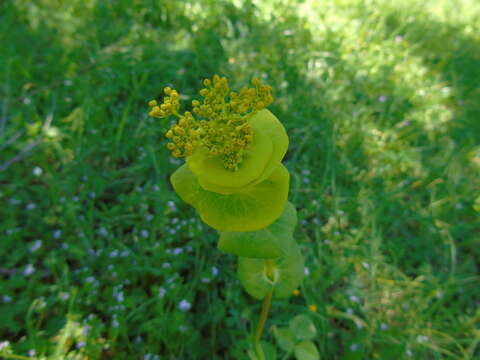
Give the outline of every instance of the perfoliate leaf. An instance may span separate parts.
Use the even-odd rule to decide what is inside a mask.
[[[300,248],[296,242],[294,242],[288,255],[279,258],[274,260],[274,267],[277,272],[278,279],[275,285],[274,292],[274,296],[278,298],[285,298],[291,296],[293,291],[300,285],[304,277],[304,259],[300,252]]]
[[[253,185],[262,181],[269,177],[283,157],[288,147],[288,138],[285,129],[279,120],[269,110],[265,109],[258,112],[251,117],[248,122],[251,124],[253,132],[253,142],[251,148],[244,152],[243,159],[235,172],[224,168],[222,161],[220,157],[210,155],[206,149],[198,148],[191,156],[187,157],[187,163],[192,172],[198,177],[199,184],[206,190],[226,194],[238,191],[244,187]]]
[[[282,328],[274,327],[273,330],[274,335],[276,340],[279,347],[286,352],[289,352],[293,350],[296,342],[295,335],[289,328]]]
[[[270,159],[264,171],[260,177],[255,180],[255,183],[260,182],[269,177],[275,168],[275,164],[281,161],[287,151],[289,142],[288,136],[282,123],[267,109],[263,109],[253,116],[251,121],[258,123],[258,126],[262,128],[271,140],[273,145],[272,154]]]
[[[246,292],[256,299],[263,299],[268,292],[272,289],[274,284],[266,275],[266,269],[264,260],[254,259],[239,257],[238,270],[237,274],[240,281]]]
[[[248,151],[245,151],[243,160],[236,171],[229,170],[224,167],[220,157],[216,156],[210,155],[207,149],[199,148],[190,156],[186,160],[189,167],[192,171],[200,180],[204,180],[212,186],[218,185],[222,187],[232,187],[237,188],[245,186],[257,179],[263,172],[267,164],[271,157],[273,147],[272,142],[266,134],[252,126],[254,131],[254,138],[252,146]],[[210,189],[212,192],[216,189]]]
[[[291,247],[294,242],[293,234],[297,221],[296,209],[291,203],[287,203],[286,207],[282,214],[274,223],[263,229],[252,232],[220,232],[220,237],[218,245],[218,249],[226,253],[234,254],[242,257],[272,259],[288,254]]]
[[[299,315],[289,321],[289,327],[295,335],[299,340],[308,340],[312,339],[317,335],[317,331],[315,326],[311,320],[307,315]]]
[[[279,164],[269,178],[238,193],[226,195],[204,190],[199,184],[196,177],[190,170],[186,163],[172,175],[171,180],[174,189],[184,201],[192,205],[197,211],[204,222],[217,230],[233,232],[254,231],[264,228],[274,222],[281,214],[285,208],[287,200],[289,183],[289,173],[283,165]]]
[[[268,260],[273,262],[273,281],[267,275],[266,260],[262,259],[256,259],[239,257],[238,276],[245,290],[253,297],[257,299],[262,299],[273,287],[273,295],[278,298],[282,298],[290,296],[293,290],[297,288],[303,279],[304,275],[304,260],[301,254],[298,244],[294,242],[291,247],[289,254],[273,260]]]
[[[294,351],[296,359],[299,360],[319,360],[320,356],[316,347],[314,343],[310,341],[306,340],[304,340],[295,346],[295,351]]]

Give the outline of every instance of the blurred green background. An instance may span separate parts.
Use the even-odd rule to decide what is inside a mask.
[[[232,88],[241,88],[255,75],[274,88],[275,102],[270,108],[285,125],[291,140],[285,163],[292,175],[290,198],[300,212],[296,236],[306,258],[306,277],[299,294],[286,301],[274,301],[264,338],[275,345],[272,326],[283,326],[298,314],[306,314],[318,328],[314,340],[322,359],[480,359],[480,218],[480,3],[475,0],[370,0],[278,1],[202,0],[198,1],[122,0],[3,0],[0,9],[0,359],[246,359],[247,335],[253,331],[262,304],[245,295],[235,277],[236,258],[216,250],[216,232],[201,223],[195,212],[174,194],[168,180],[180,162],[169,157],[164,134],[169,122],[147,117],[147,101],[160,96],[164,86],[172,86],[181,93],[185,109],[198,94],[202,79],[218,73],[229,78]],[[294,359],[276,345],[278,359]]]

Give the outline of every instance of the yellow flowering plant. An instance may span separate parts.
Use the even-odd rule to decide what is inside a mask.
[[[293,235],[297,220],[296,208],[288,202],[289,174],[281,162],[288,148],[288,136],[282,123],[266,107],[273,102],[272,89],[255,78],[251,82],[252,87],[244,87],[238,92],[231,91],[226,78],[214,75],[212,79],[205,79],[199,93],[203,100],[192,100],[192,111],[180,112],[180,94],[169,86],[164,89],[165,95],[160,103],[155,100],[149,102],[150,110],[149,115],[156,118],[166,118],[172,116],[177,118],[166,133],[168,140],[167,146],[172,156],[185,159],[185,163],[177,169],[171,177],[171,182],[176,193],[186,202],[194,207],[204,222],[219,232],[218,250],[239,256],[238,276],[244,289],[255,299],[265,299],[256,333],[256,357],[262,359],[264,355],[259,343],[272,297],[284,298],[290,296],[303,279],[304,261]]]

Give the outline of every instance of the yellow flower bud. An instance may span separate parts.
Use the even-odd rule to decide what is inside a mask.
[[[185,131],[182,127],[178,126],[177,125],[174,129],[174,132],[178,135],[183,136],[185,135]]]
[[[153,107],[157,105],[157,101],[156,100],[152,100],[148,102],[148,105],[151,107]]]

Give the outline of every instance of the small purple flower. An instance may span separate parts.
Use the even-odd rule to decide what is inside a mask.
[[[177,209],[176,204],[172,201],[168,201],[167,204],[171,211],[173,212],[177,211]]]
[[[175,255],[175,256],[180,254],[184,251],[183,248],[179,247],[175,248],[173,250],[173,255]]]
[[[112,325],[114,328],[118,328],[119,326],[119,322],[116,315],[114,315],[112,319]]]
[[[378,99],[379,101],[383,103],[387,101],[387,96],[383,95],[381,95]]]
[[[360,301],[360,298],[359,297],[355,295],[352,295],[349,297],[350,301],[357,303],[361,302]]]
[[[162,287],[160,287],[158,293],[159,297],[162,298],[165,296],[166,292],[166,290]]]
[[[27,276],[29,276],[34,273],[35,269],[33,265],[32,264],[28,264],[25,269],[24,271],[24,275]]]
[[[43,169],[37,166],[35,167],[34,167],[32,171],[33,175],[38,176],[42,175],[43,171]]]
[[[27,203],[26,209],[28,210],[32,210],[36,208],[36,204],[34,203],[29,203],[28,205]]]
[[[30,252],[32,252],[32,253],[37,251],[38,250],[42,247],[42,240],[36,239],[38,240],[35,240],[32,244],[30,248]]]
[[[98,231],[99,235],[100,235],[104,237],[108,236],[108,232],[106,228],[104,227],[100,227]]]
[[[12,197],[9,201],[10,204],[13,205],[17,205],[21,203],[21,201],[17,199],[13,198]]]
[[[179,310],[183,312],[186,312],[190,310],[191,308],[191,303],[184,299],[179,304]]]

